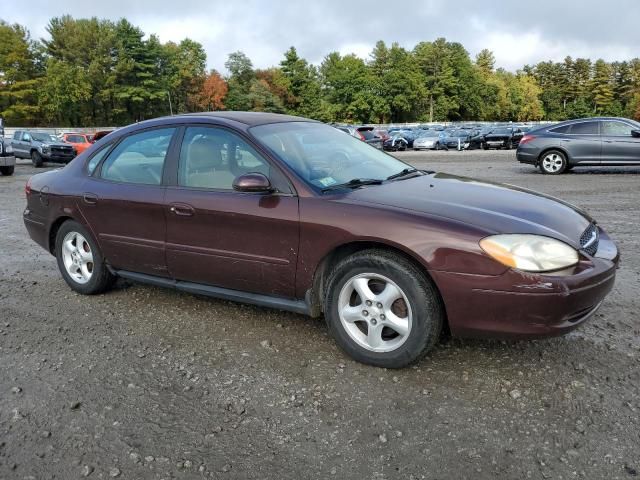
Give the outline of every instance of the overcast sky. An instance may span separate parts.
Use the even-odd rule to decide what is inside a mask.
[[[51,17],[69,14],[77,18],[94,16],[116,20],[123,16],[148,33],[156,33],[162,41],[177,41],[189,37],[203,44],[208,56],[209,67],[223,71],[227,53],[242,49],[258,68],[278,64],[285,50],[293,44],[308,61],[318,64],[328,52],[354,53],[366,59],[377,40],[396,41],[410,49],[418,42],[442,37],[462,43],[473,56],[484,47],[494,51],[498,66],[514,71],[525,64],[548,59],[561,60],[566,56],[621,60],[640,56],[640,0],[449,0],[399,1],[311,0],[112,0],[96,2],[83,0],[1,0],[7,8],[0,8],[0,19],[25,25],[35,39],[46,36],[45,27]]]

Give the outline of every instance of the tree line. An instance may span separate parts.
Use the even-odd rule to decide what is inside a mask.
[[[315,65],[300,57],[293,46],[285,52],[279,65],[265,69],[255,68],[250,59],[240,51],[229,54],[224,75],[206,68],[206,54],[202,45],[187,38],[178,43],[161,41],[124,19],[115,22],[98,18],[80,19],[64,16],[51,19],[47,27],[48,38],[33,40],[25,27],[0,21],[0,114],[10,126],[77,126],[122,125],[162,115],[207,110],[247,110],[294,114],[329,122],[379,123],[425,121],[510,121],[556,120],[598,115],[624,116],[640,119],[640,59],[615,62],[568,57],[562,62],[543,61],[535,65],[526,65],[515,73],[496,67],[493,53],[484,49],[473,59],[462,45],[442,38],[417,44],[413,49],[378,41],[368,59],[332,52],[325,56],[320,65]]]

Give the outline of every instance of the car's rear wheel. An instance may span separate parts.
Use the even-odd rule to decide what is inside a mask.
[[[38,151],[34,150],[31,153],[31,157],[32,163],[34,167],[39,168],[43,166],[43,162],[42,157]]]
[[[381,250],[366,250],[347,257],[336,266],[329,281],[325,301],[325,317],[331,332],[340,347],[357,361],[376,366],[388,368],[400,368],[418,360],[434,346],[440,335],[444,320],[444,315],[436,288],[426,276],[411,262],[399,255]]]
[[[567,160],[566,155],[562,152],[558,150],[551,150],[544,153],[540,161],[539,167],[542,173],[555,175],[563,173],[567,167]]]
[[[115,277],[107,268],[98,246],[86,228],[74,221],[70,220],[62,224],[56,235],[55,252],[59,268],[64,279],[71,288],[80,293],[89,295],[103,292],[113,284]]]
[[[511,150],[513,147],[513,143],[511,141],[507,141],[505,148],[508,150]]]
[[[16,166],[10,165],[12,166],[4,166],[0,167],[0,174],[5,176],[9,176],[13,175],[15,167]]]

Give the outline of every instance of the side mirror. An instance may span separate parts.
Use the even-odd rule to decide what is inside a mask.
[[[235,191],[252,193],[269,193],[274,190],[268,178],[264,175],[260,173],[249,173],[238,176],[233,183],[233,188]]]
[[[632,137],[639,138],[640,138],[640,130],[636,129],[637,130],[632,130],[631,133]]]

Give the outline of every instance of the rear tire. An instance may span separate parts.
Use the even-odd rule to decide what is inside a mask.
[[[549,150],[542,155],[539,162],[539,168],[543,174],[558,175],[566,171],[568,163],[566,155],[562,151],[556,150]]]
[[[35,150],[34,149],[31,153],[31,157],[32,163],[34,167],[39,168],[43,166],[43,161],[41,156],[39,152]]]
[[[444,324],[444,313],[437,289],[421,270],[402,256],[383,250],[367,250],[353,254],[339,262],[329,280],[325,301],[325,318],[331,333],[340,347],[355,360],[367,364],[387,368],[399,368],[404,367],[422,358],[438,341]]]
[[[15,166],[11,165],[13,166],[6,166],[0,167],[0,174],[4,176],[9,176],[13,175],[15,167]]]
[[[66,283],[75,291],[82,294],[89,295],[101,293],[110,288],[115,280],[115,276],[108,270],[98,246],[87,229],[76,221],[68,220],[61,225],[56,235],[55,248],[55,253],[59,269]]]

